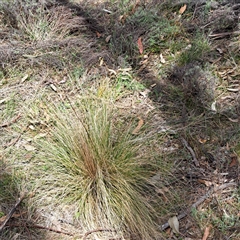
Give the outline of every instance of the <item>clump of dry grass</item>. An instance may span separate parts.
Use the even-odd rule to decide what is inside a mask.
[[[96,99],[83,101],[78,108],[70,107],[70,110],[63,107],[62,110],[53,108],[50,115],[54,122],[54,126],[48,139],[41,142],[40,153],[37,158],[38,165],[34,167],[44,169],[39,184],[40,203],[52,204],[60,202],[67,202],[76,206],[76,210],[75,214],[85,231],[102,228],[106,229],[110,229],[124,237],[137,236],[138,239],[155,239],[157,233],[154,218],[156,215],[153,208],[144,195],[147,188],[147,184],[152,173],[153,168],[155,167],[150,158],[144,154],[139,155],[139,150],[145,142],[143,138],[137,139],[130,134],[130,128],[124,126],[124,123],[117,123],[113,110],[110,105]],[[52,203],[48,202],[50,197]]]
[[[28,40],[34,42],[56,40],[61,40],[69,36],[73,32],[83,27],[83,18],[74,15],[72,11],[66,7],[62,6],[54,6],[49,7],[46,5],[39,3],[35,1],[21,0],[14,0],[12,4],[7,4],[3,5],[3,9],[4,17],[6,24],[16,29],[17,29],[17,35],[23,39]]]

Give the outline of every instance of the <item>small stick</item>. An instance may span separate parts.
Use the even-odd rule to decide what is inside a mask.
[[[107,229],[94,229],[96,230],[92,230],[85,233],[82,240],[86,240],[88,235],[89,235],[96,232],[105,232],[103,231],[110,232],[117,232],[115,230]]]
[[[6,144],[2,147],[9,147],[16,144],[21,137],[21,134],[18,134],[20,135],[7,144]]]
[[[4,123],[0,125],[1,128],[7,127],[16,122],[21,116],[21,114],[18,114],[17,116],[13,118],[10,122]]]
[[[14,213],[16,210],[16,209],[25,197],[26,194],[24,193],[18,200],[14,206],[8,214],[6,218],[2,224],[1,224],[0,228],[0,232],[1,232]]]
[[[72,236],[74,236],[74,234],[66,232],[65,232],[51,228],[46,227],[38,225],[29,225],[13,224],[8,223],[7,225],[6,223],[6,226],[15,227],[20,227],[35,228],[42,229],[50,231],[61,234]]]
[[[240,31],[236,31],[232,32],[226,32],[214,34],[210,34],[209,37],[215,37],[215,38],[227,36],[233,34],[238,35],[240,32]]]
[[[209,190],[208,190],[206,194],[199,198],[198,201],[193,204],[192,205],[191,207],[184,212],[177,216],[178,220],[180,220],[188,215],[191,210],[191,209],[196,208],[203,202],[211,195],[213,194],[213,193],[228,187],[237,186],[237,183],[233,182],[229,183],[226,183],[217,187],[213,187]],[[169,223],[166,223],[162,225],[161,228],[163,230],[167,229],[169,227]]]
[[[4,148],[9,147],[16,144],[19,140],[24,132],[26,131],[27,127],[25,126],[22,131],[18,136],[19,137],[17,137],[7,144],[3,145]]]
[[[198,167],[200,166],[199,161],[198,161],[193,149],[192,149],[184,138],[181,138],[183,144],[188,150],[191,154],[192,155],[194,164]]]

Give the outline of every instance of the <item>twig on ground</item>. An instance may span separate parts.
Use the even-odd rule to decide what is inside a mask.
[[[197,158],[193,149],[192,149],[184,138],[181,138],[183,144],[188,150],[191,154],[192,155],[194,164],[198,167],[200,166],[199,162]]]
[[[46,230],[61,234],[67,235],[70,236],[74,236],[74,234],[68,232],[64,232],[56,229],[51,228],[38,225],[32,225],[26,224],[28,225],[18,224],[6,223],[5,226],[14,227],[21,227],[34,228]],[[96,230],[92,230],[85,233],[82,239],[82,240],[86,240],[88,235],[89,235],[96,232],[105,232],[103,231],[109,232],[113,232],[116,230],[106,229],[94,229]]]
[[[21,116],[21,114],[19,114],[10,121],[6,123],[1,124],[0,127],[1,128],[8,127],[12,124],[16,122]]]
[[[107,229],[94,229],[96,230],[92,230],[85,233],[83,239],[81,240],[86,240],[88,235],[89,235],[96,232],[117,232],[115,230]]]
[[[25,126],[22,130],[22,131],[16,138],[12,140],[7,144],[3,145],[4,149],[5,148],[15,145],[19,140],[23,134],[27,129],[27,126]]]
[[[26,193],[24,193],[18,200],[14,206],[8,214],[6,218],[2,224],[1,224],[0,228],[0,232],[1,232],[14,213],[16,210],[16,209],[25,197],[26,195]]]
[[[7,144],[3,145],[3,147],[9,147],[15,145],[21,137],[23,135],[19,134],[18,137],[17,137]]]
[[[38,225],[32,225],[26,224],[28,225],[18,224],[12,224],[8,223],[10,224],[6,224],[6,226],[13,227],[21,227],[34,228],[46,230],[61,234],[72,236],[74,236],[74,234],[66,232],[65,232],[51,228],[46,227]]]
[[[237,183],[233,182],[229,183],[226,183],[222,185],[215,187],[210,188],[210,190],[208,190],[206,194],[199,198],[199,200],[193,204],[192,205],[191,207],[176,217],[180,220],[188,215],[191,210],[191,209],[196,208],[209,197],[209,196],[218,191],[226,188],[229,187],[237,186]],[[169,227],[169,223],[166,223],[162,225],[161,228],[163,230],[167,229]]]
[[[212,34],[211,34],[208,36],[215,39],[220,38],[225,36],[234,35],[238,35],[240,32],[240,31],[235,31],[231,32],[227,32]]]

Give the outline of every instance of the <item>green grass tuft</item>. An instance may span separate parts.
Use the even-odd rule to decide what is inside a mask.
[[[86,231],[101,228],[114,230],[121,235],[128,236],[133,235],[138,237],[138,239],[153,239],[156,234],[156,226],[154,222],[154,218],[155,214],[153,208],[143,195],[147,188],[147,183],[151,175],[155,164],[151,164],[151,160],[143,156],[139,157],[139,150],[144,143],[143,139],[138,139],[129,133],[130,129],[115,120],[114,111],[105,103],[100,103],[95,100],[85,100],[80,106],[81,111],[72,108],[59,110],[53,109],[51,114],[54,121],[54,128],[49,139],[41,143],[41,153],[38,158],[39,164],[44,166],[45,172],[45,176],[40,180],[41,184],[47,186],[47,191],[44,192],[46,199],[50,196],[58,202],[67,202],[76,206],[76,210],[75,215],[81,223]]]
[[[193,38],[192,44],[189,45],[180,55],[178,60],[180,65],[188,64],[188,63],[199,60],[204,58],[210,50],[210,44],[209,42],[203,34],[198,33],[194,39]]]

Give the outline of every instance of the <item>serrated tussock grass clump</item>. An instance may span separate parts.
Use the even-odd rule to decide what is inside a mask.
[[[38,165],[42,165],[45,170],[45,172],[41,178],[39,187],[45,186],[44,196],[41,197],[41,202],[46,202],[49,196],[57,202],[67,202],[76,206],[76,210],[75,215],[83,227],[86,231],[103,228],[108,229],[124,237],[137,236],[138,239],[155,239],[157,233],[154,221],[155,213],[153,208],[144,195],[149,186],[147,188],[147,183],[154,167],[150,160],[143,156],[145,154],[138,154],[141,147],[144,143],[143,137],[136,139],[130,132],[130,127],[126,127],[124,123],[116,120],[116,112],[106,103],[96,103],[96,100],[88,100],[77,107],[64,108],[56,110],[56,108],[51,111],[51,116],[54,121],[54,127],[49,138],[41,142],[41,149],[38,160]]]

